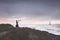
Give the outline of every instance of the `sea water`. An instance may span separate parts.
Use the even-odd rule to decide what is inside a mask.
[[[60,25],[58,24],[48,25],[50,24],[21,24],[18,26],[22,27],[26,27],[38,30],[43,31],[47,31],[48,32],[56,35],[60,35]]]

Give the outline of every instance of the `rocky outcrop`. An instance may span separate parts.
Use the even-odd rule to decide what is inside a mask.
[[[7,35],[2,36],[0,39],[1,40],[60,40],[60,36],[48,33],[49,32],[41,31],[37,30],[28,28],[16,28],[12,30],[7,33],[5,34]]]
[[[9,31],[13,29],[14,27],[10,24],[0,24],[0,32]]]

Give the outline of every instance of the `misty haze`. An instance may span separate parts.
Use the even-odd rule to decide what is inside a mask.
[[[60,0],[0,0],[0,40],[60,40]]]

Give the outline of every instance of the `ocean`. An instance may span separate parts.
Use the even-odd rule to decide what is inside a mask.
[[[53,25],[45,24],[21,24],[18,26],[22,27],[26,27],[38,30],[42,31],[46,31],[53,34],[58,35],[60,35],[60,24],[51,24]]]

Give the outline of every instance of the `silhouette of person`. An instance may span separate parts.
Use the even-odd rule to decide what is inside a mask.
[[[19,27],[18,22],[18,20],[16,20],[16,27]]]

